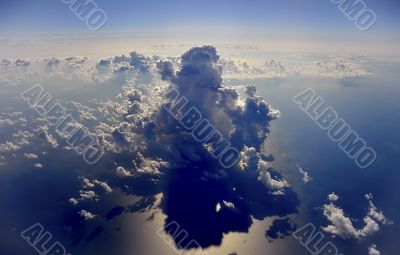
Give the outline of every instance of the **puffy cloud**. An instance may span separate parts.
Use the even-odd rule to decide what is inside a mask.
[[[225,205],[223,206],[231,209],[235,209],[235,205],[233,203],[225,201],[224,199],[222,202],[223,205]]]
[[[94,121],[98,119],[96,118],[98,117],[94,116],[95,109],[93,109],[78,102],[74,101],[70,101],[70,102],[79,114],[79,119],[82,121]]]
[[[11,61],[7,59],[3,59],[1,63],[3,65],[11,65],[12,62]]]
[[[158,69],[161,76],[162,80],[172,81],[176,78],[175,74],[174,67],[173,63],[168,61],[159,61],[161,62],[157,62],[157,69]]]
[[[336,201],[340,198],[334,193],[332,193],[328,195],[328,200],[332,202]]]
[[[94,188],[95,186],[95,184],[93,183],[88,179],[84,177],[82,177],[83,184],[83,188],[89,189],[90,188]]]
[[[247,170],[254,171],[258,170],[260,166],[260,160],[261,162],[260,156],[256,149],[257,148],[244,146],[244,147],[240,153],[239,167],[243,170]]]
[[[137,161],[140,162],[139,164],[135,163],[136,166],[137,164],[137,172],[141,173],[145,173],[153,175],[157,175],[161,173],[161,169],[166,167],[167,165],[168,167],[168,163],[159,159],[154,159],[144,158],[142,154],[139,151]]]
[[[18,145],[12,142],[6,141],[5,143],[1,144],[0,145],[0,151],[3,152],[11,152],[21,149],[21,146]]]
[[[99,68],[100,67],[109,67],[111,63],[111,60],[109,59],[104,59],[100,60],[98,64],[95,66]]]
[[[50,70],[54,68],[57,68],[61,61],[57,58],[51,57],[53,58],[45,59],[44,62],[48,64],[47,65],[48,70]]]
[[[92,181],[84,177],[82,177],[83,184],[83,188],[86,189],[94,189],[95,187],[99,187],[104,191],[108,193],[113,191],[112,190],[111,187],[105,182],[95,179]]]
[[[369,211],[363,219],[364,223],[364,227],[359,229],[355,228],[351,219],[345,215],[344,210],[341,208],[336,206],[332,203],[323,205],[323,214],[331,224],[327,226],[322,228],[325,232],[340,236],[344,239],[361,239],[367,236],[369,236],[379,231],[380,229],[380,224],[386,225],[388,224],[392,224],[383,214],[381,211],[379,212],[370,199],[371,199],[370,195],[368,199],[369,203]],[[329,201],[336,201],[338,198],[333,192],[329,197]]]
[[[92,214],[92,213],[85,210],[81,210],[79,213],[79,215],[83,217],[86,220],[91,220],[95,218],[96,217],[97,217],[96,215]]]
[[[77,205],[79,203],[77,199],[73,198],[71,198],[68,200],[70,204],[71,203],[73,205]]]
[[[124,63],[129,63],[131,59],[131,58],[124,55],[120,55],[122,56],[116,56],[113,58],[113,62],[117,64]]]
[[[88,199],[88,200],[96,198],[96,193],[94,191],[90,191],[80,190],[80,197],[81,199],[79,200],[84,200]]]
[[[271,174],[267,171],[261,171],[259,174],[258,180],[264,184],[267,187],[272,190],[275,190],[274,194],[280,195],[284,194],[283,193],[284,188],[286,188],[290,186],[287,182],[286,180],[277,180],[272,178]]]
[[[15,124],[15,122],[9,119],[0,119],[0,126],[11,126]]]
[[[269,62],[266,62],[265,65],[267,69],[267,71],[271,72],[280,73],[281,73],[285,72],[286,68],[284,67],[280,61],[275,61],[274,59]]]
[[[37,159],[38,157],[38,155],[31,153],[24,153],[24,154],[27,159]]]
[[[224,68],[223,76],[229,78],[239,78],[276,77],[282,77],[301,76],[342,78],[351,77],[366,77],[370,75],[365,64],[365,60],[348,56],[329,56],[323,57],[319,60],[311,60],[304,56],[298,56],[293,59],[286,57],[285,61],[281,61],[273,59],[265,62],[262,64],[255,60],[235,59],[224,59],[219,61]]]
[[[54,148],[57,148],[59,144],[58,143],[56,139],[48,132],[48,128],[49,127],[45,126],[40,128],[39,129],[37,132],[39,137],[41,138]]]
[[[26,67],[30,65],[30,61],[23,59],[18,59],[15,61],[15,65],[18,67]]]
[[[313,180],[313,178],[311,178],[308,172],[303,169],[300,165],[297,165],[298,170],[302,175],[302,179],[304,183],[307,183]]]
[[[130,55],[131,59],[130,61],[130,65],[141,72],[148,72],[150,67],[149,68],[148,62],[149,60],[143,55],[136,52],[131,52]]]
[[[43,164],[41,163],[36,163],[35,162],[34,167],[39,168],[43,168]]]
[[[123,167],[122,166],[118,166],[116,170],[117,174],[118,175],[123,177],[132,176],[132,173],[128,170],[127,170]]]
[[[136,122],[135,128],[142,133],[150,134],[142,139],[136,137],[136,145],[144,141],[146,146],[138,148],[146,158],[150,155],[157,157],[168,163],[162,167],[160,172],[151,172],[151,179],[158,178],[161,182],[169,176],[173,176],[173,183],[166,184],[172,188],[165,192],[164,196],[169,198],[165,202],[163,210],[167,217],[167,223],[176,220],[190,233],[198,233],[195,237],[203,247],[219,243],[223,232],[228,232],[234,229],[245,231],[251,224],[249,220],[251,215],[259,220],[268,215],[267,200],[276,195],[280,195],[275,201],[279,201],[291,196],[289,184],[271,169],[266,170],[266,163],[260,150],[269,132],[269,122],[278,117],[280,113],[267,104],[257,93],[254,87],[247,87],[243,100],[234,88],[225,87],[222,80],[222,68],[215,48],[210,46],[204,46],[191,49],[182,55],[180,65],[161,63],[157,65],[162,78],[183,97],[188,100],[190,107],[196,107],[200,112],[227,141],[240,151],[240,161],[231,169],[225,169],[221,172],[221,166],[209,155],[215,147],[215,141],[207,141],[201,143],[193,138],[165,109],[174,103],[173,97],[165,97],[156,95],[157,100],[161,100],[162,105],[155,105],[152,114],[148,115],[150,120]],[[213,233],[206,238],[198,228],[183,218],[186,214],[198,215],[198,220],[206,222],[210,219],[222,217],[234,218],[236,223],[231,224],[224,220],[212,220],[219,223],[213,228]],[[177,204],[190,204],[189,197],[197,204],[202,204],[202,211],[194,212],[190,209],[193,205],[182,211],[175,210]],[[206,190],[221,190],[225,190],[216,192],[222,194],[212,198],[201,194]],[[253,191],[249,193],[243,190],[244,186],[253,186]],[[191,195],[187,194],[189,186]],[[275,210],[281,206],[276,204]],[[212,208],[212,212],[205,209]],[[185,242],[178,245],[184,246]],[[296,199],[291,201],[295,203]]]
[[[376,245],[374,244],[372,244],[368,249],[368,255],[379,255],[381,254],[379,250],[378,250]]]
[[[235,205],[233,203],[225,201],[224,199],[221,204],[219,201],[216,205],[216,212],[220,212],[223,209],[228,209],[233,210],[235,209]]]
[[[108,193],[112,192],[112,188],[105,182],[100,181],[98,180],[94,180],[94,182],[95,184],[100,186],[106,193]]]
[[[74,66],[79,66],[85,63],[88,59],[87,57],[83,57],[71,56],[73,57],[68,57],[64,59],[69,65]]]

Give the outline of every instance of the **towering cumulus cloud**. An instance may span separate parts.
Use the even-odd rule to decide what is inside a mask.
[[[146,124],[147,136],[146,142],[148,146],[144,155],[155,154],[169,167],[162,168],[159,182],[163,193],[162,210],[167,216],[165,229],[175,240],[176,245],[181,248],[205,247],[220,244],[224,233],[234,232],[247,232],[252,223],[253,218],[260,220],[268,216],[277,215],[281,216],[295,212],[298,202],[297,197],[278,173],[269,168],[264,155],[261,151],[261,147],[269,132],[269,122],[277,117],[279,112],[273,109],[257,95],[254,87],[247,87],[245,98],[241,100],[235,89],[224,86],[221,76],[222,69],[218,64],[219,57],[214,47],[205,46],[191,49],[182,56],[180,70],[175,71],[171,62],[159,62],[157,66],[162,77],[169,85],[169,89],[175,89],[187,102],[186,107],[195,107],[209,123],[208,127],[215,129],[211,136],[201,142],[194,138],[166,109],[170,109],[176,98],[167,94],[164,103],[152,114],[151,121]],[[231,168],[224,168],[212,155],[221,139],[224,139],[240,152],[240,160]],[[188,237],[178,236],[175,222],[188,232]],[[269,176],[269,182],[265,180],[264,176]],[[203,130],[207,129],[205,124]]]

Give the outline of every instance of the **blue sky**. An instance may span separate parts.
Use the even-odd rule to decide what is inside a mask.
[[[26,38],[30,37],[61,36],[67,37],[73,35],[103,38],[112,35],[123,35],[119,38],[147,36],[158,38],[152,39],[152,43],[160,43],[167,40],[174,40],[179,43],[189,41],[201,44],[220,42],[221,43],[260,43],[275,41],[280,45],[282,40],[295,45],[286,48],[304,48],[315,49],[314,43],[324,46],[330,44],[330,48],[351,49],[368,48],[368,51],[380,52],[381,50],[390,55],[397,50],[400,39],[398,28],[400,24],[400,18],[398,14],[400,2],[396,0],[364,1],[377,15],[377,22],[369,31],[361,31],[329,0],[282,0],[278,1],[268,0],[204,0],[200,1],[178,0],[149,0],[145,1],[131,0],[110,1],[106,0],[96,0],[97,5],[108,14],[108,20],[105,26],[100,30],[95,32],[88,29],[84,23],[60,0],[43,0],[39,1],[21,0],[0,0],[0,38],[6,38],[18,36]]]
[[[129,0],[114,1],[98,0],[94,1],[109,15],[109,21],[104,30],[114,31],[125,30],[162,30],[166,28],[186,26],[211,26],[256,30],[254,31],[284,30],[292,32],[302,29],[316,34],[330,32],[359,33],[330,0],[283,0],[279,1],[265,0],[240,1],[218,0],[189,1],[185,0],[151,0],[147,1]],[[40,1],[18,0],[0,0],[0,29],[9,32],[23,32],[37,30],[33,32],[64,31],[81,31],[86,29],[61,0],[44,0]],[[398,13],[400,3],[395,0],[383,0],[379,1],[365,0],[369,8],[375,11],[378,17],[374,32],[394,33],[400,23]]]

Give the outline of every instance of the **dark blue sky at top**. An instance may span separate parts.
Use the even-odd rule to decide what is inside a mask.
[[[220,27],[227,27],[233,29],[242,29],[254,31],[283,31],[294,33],[300,28],[304,34],[308,32],[313,34],[326,33],[342,33],[347,34],[360,33],[330,0],[283,0],[279,1],[265,0],[205,0],[199,1],[177,0],[149,0],[145,1],[131,0],[112,1],[104,0],[96,0],[97,5],[108,14],[109,19],[104,31],[114,32],[136,30],[151,31],[160,31],[177,27],[184,27],[188,29],[196,26],[213,28]],[[39,1],[23,0],[0,0],[0,31],[5,34],[32,32],[45,33],[86,31],[85,27],[66,6],[61,0],[43,0]],[[382,0],[378,1],[364,0],[369,8],[377,13],[377,24],[373,29],[375,33],[388,33],[395,34],[400,23],[398,13],[400,2],[395,0]]]

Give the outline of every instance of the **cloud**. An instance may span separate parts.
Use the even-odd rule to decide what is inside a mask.
[[[0,145],[0,151],[3,152],[11,152],[21,149],[21,146],[18,145],[12,142],[6,141],[5,143],[1,144]]]
[[[89,180],[89,179],[82,177],[83,184],[83,188],[86,189],[94,189],[97,187],[101,188],[104,191],[108,193],[113,191],[112,190],[109,185],[105,182],[95,179],[92,181]]]
[[[61,62],[58,58],[57,58],[51,57],[53,58],[45,59],[44,62],[48,64],[47,65],[48,70],[52,70],[53,68],[57,68],[58,66]]]
[[[57,148],[59,144],[58,143],[56,139],[48,132],[48,128],[47,126],[43,126],[37,130],[38,136],[48,143],[48,144],[54,148]]]
[[[0,126],[11,126],[15,124],[15,122],[10,120],[11,119],[0,119]]]
[[[371,200],[372,196],[368,195],[369,206],[369,210],[367,214],[363,219],[364,223],[364,227],[359,229],[355,228],[352,221],[349,217],[345,216],[344,210],[339,207],[335,206],[332,202],[337,200],[339,198],[333,193],[328,196],[331,203],[323,205],[323,214],[331,224],[327,226],[322,228],[325,232],[342,237],[344,239],[361,239],[368,236],[372,235],[380,230],[380,224],[382,225],[393,224],[385,217],[381,211],[377,211],[377,209],[374,205]]]
[[[12,62],[11,61],[7,59],[3,59],[1,63],[3,65],[8,65],[6,66],[11,65]]]
[[[98,180],[94,180],[94,182],[95,184],[100,186],[106,193],[108,193],[112,192],[112,188],[105,182],[100,181]]]
[[[313,180],[313,178],[311,178],[308,172],[303,169],[300,165],[297,165],[298,170],[302,175],[302,179],[304,183],[307,183]]]
[[[15,61],[15,65],[18,67],[26,67],[30,65],[30,61],[23,59],[18,59]]]
[[[148,127],[149,136],[144,140],[147,148],[141,153],[145,155],[157,153],[158,157],[167,163],[160,170],[161,183],[170,176],[174,176],[172,183],[168,183],[171,189],[164,192],[164,196],[170,198],[163,203],[163,211],[167,216],[166,224],[173,221],[177,221],[204,247],[220,243],[223,233],[234,231],[247,231],[251,223],[251,216],[260,220],[271,213],[275,214],[267,204],[270,197],[280,194],[274,207],[274,211],[281,207],[279,201],[288,205],[286,200],[294,194],[290,192],[288,183],[271,169],[266,169],[266,163],[260,151],[263,143],[269,132],[269,122],[277,118],[279,113],[258,96],[254,87],[247,87],[244,99],[239,98],[237,90],[223,86],[222,75],[223,69],[219,61],[219,57],[214,47],[204,46],[191,49],[182,55],[180,65],[161,63],[157,65],[161,78],[188,100],[189,104],[199,110],[204,118],[208,120],[232,145],[240,151],[240,161],[231,169],[225,169],[221,172],[221,166],[208,154],[214,150],[215,142],[211,141],[202,144],[192,138],[162,106],[158,106],[151,115],[152,123],[140,123],[144,127]],[[184,215],[191,215],[205,224],[211,220],[215,225],[211,233],[206,234],[194,224],[188,221]],[[204,196],[204,192],[209,193],[212,189],[214,194],[222,194],[212,197]],[[167,98],[160,98],[166,106],[173,104]],[[246,187],[253,187],[251,193],[242,189]],[[188,205],[184,208],[177,209],[181,203]],[[202,208],[196,212],[189,208]],[[183,247],[187,244],[174,241]],[[296,199],[291,201],[296,205]],[[151,173],[152,178],[157,177]],[[214,209],[209,212],[208,208]],[[284,210],[280,213],[285,214]]]
[[[141,72],[148,72],[150,67],[148,63],[149,61],[145,56],[136,52],[131,52],[130,55],[131,59],[130,61],[130,65]]]
[[[27,159],[37,159],[38,157],[38,155],[31,153],[24,153],[24,154]]]
[[[80,199],[78,200],[86,200],[86,199],[90,200],[96,198],[96,194],[95,192],[90,190],[91,191],[80,190]]]
[[[227,78],[246,78],[244,79],[252,78],[291,77],[295,76],[312,77],[346,78],[363,77],[367,77],[371,74],[368,71],[364,60],[355,57],[347,56],[330,56],[322,57],[318,60],[311,60],[303,56],[299,56],[292,59],[288,57],[281,61],[274,59],[260,63],[259,59],[222,59],[220,62],[224,69],[223,76]]]
[[[368,249],[368,255],[379,255],[381,254],[379,250],[378,250],[376,245],[374,244],[372,244]]]
[[[259,169],[261,160],[260,156],[256,149],[257,148],[244,146],[244,147],[240,153],[239,167],[243,170],[251,171],[255,171]]]
[[[35,162],[34,167],[39,168],[43,168],[43,164],[41,163],[36,163]]]
[[[277,180],[272,178],[271,174],[267,171],[261,171],[259,176],[258,179],[261,182],[267,187],[272,190],[275,190],[276,193],[274,194],[279,194],[279,195],[283,193],[283,189],[289,187],[289,185],[286,180]]]
[[[92,214],[92,213],[85,210],[81,210],[79,213],[79,215],[83,217],[86,221],[89,220],[91,220],[97,217],[96,215]]]
[[[78,200],[74,198],[71,198],[68,200],[70,204],[71,203],[72,205],[76,205],[80,202]]]
[[[328,195],[328,200],[332,202],[336,201],[340,198],[334,193],[332,193]]]
[[[73,57],[58,60],[52,59],[36,63],[47,73],[43,80],[63,81],[74,78],[77,82],[68,82],[68,95],[81,92],[82,88],[95,95],[93,100],[69,100],[62,103],[75,118],[82,121],[75,126],[84,126],[98,138],[105,151],[104,161],[99,162],[97,171],[82,172],[78,162],[73,162],[78,180],[74,195],[66,195],[75,216],[81,215],[85,220],[95,217],[91,212],[105,203],[101,196],[107,196],[115,190],[121,190],[123,195],[140,197],[142,202],[131,206],[123,212],[140,212],[144,210],[156,210],[165,214],[165,227],[170,222],[176,221],[191,234],[202,248],[220,244],[225,234],[232,232],[248,232],[254,219],[259,220],[269,217],[297,213],[298,198],[279,171],[268,166],[268,157],[262,153],[263,145],[269,134],[270,122],[279,117],[279,112],[267,103],[252,86],[245,87],[242,94],[235,88],[229,87],[224,84],[222,67],[216,49],[211,46],[191,48],[179,58],[169,58],[149,57],[133,52],[128,56],[117,56],[99,60],[93,67],[87,58]],[[165,93],[173,88],[189,101],[190,107],[196,107],[216,131],[202,143],[197,140],[165,109],[175,101]],[[50,145],[47,149],[48,156],[68,154],[64,139],[67,134],[50,131],[43,119],[30,118],[29,127],[15,133],[19,140],[35,138],[31,130]],[[225,139],[240,152],[240,161],[231,167],[225,169],[210,153],[218,148],[221,139]],[[184,246],[188,243],[180,243],[181,248],[195,248]],[[104,219],[102,215],[97,215],[99,222]],[[216,204],[220,204],[220,210],[216,212]],[[203,228],[212,224],[213,228]]]
[[[120,166],[116,168],[117,175],[124,177],[131,176],[132,176],[132,174],[128,169],[127,171],[124,167]]]

